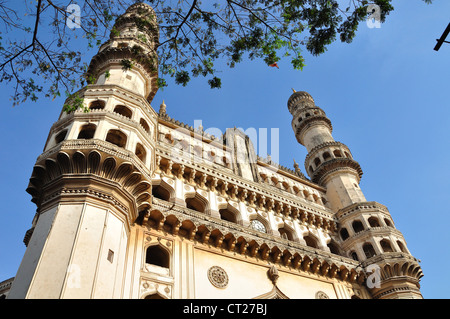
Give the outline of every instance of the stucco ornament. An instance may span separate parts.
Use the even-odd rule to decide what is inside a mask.
[[[222,268],[218,266],[212,266],[208,271],[208,278],[213,286],[217,287],[218,288],[226,288],[228,284],[229,280],[228,276],[225,270]]]

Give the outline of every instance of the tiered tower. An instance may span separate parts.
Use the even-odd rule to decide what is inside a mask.
[[[417,261],[409,252],[402,234],[395,227],[391,215],[386,207],[376,202],[367,202],[359,184],[362,174],[360,166],[353,158],[349,149],[346,145],[335,141],[332,135],[332,124],[322,109],[315,105],[314,99],[306,92],[298,92],[294,91],[288,101],[288,108],[293,117],[292,126],[298,142],[307,148],[308,154],[305,160],[305,168],[312,181],[325,188],[330,207],[335,214],[339,225],[339,234],[342,241],[341,248],[346,251],[348,256],[360,262],[363,267],[368,271],[369,287],[374,298],[421,298],[419,280],[423,274]]]
[[[154,47],[158,42],[158,32],[155,13],[149,5],[135,4],[128,9],[125,14],[117,19],[109,40],[100,47],[99,51],[92,59],[87,75],[90,85],[75,94],[77,99],[83,99],[83,107],[70,113],[62,112],[57,122],[52,126],[43,152],[37,159],[27,191],[33,196],[32,201],[36,203],[37,209],[32,225],[25,238],[27,249],[10,293],[9,298],[111,298],[120,296],[134,278],[125,278],[127,273],[123,271],[133,258],[131,225],[146,213],[151,204],[151,176],[154,169],[157,114],[149,104],[157,90],[157,58]],[[75,103],[70,98],[65,104]]]

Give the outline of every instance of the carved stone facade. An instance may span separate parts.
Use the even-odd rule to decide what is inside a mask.
[[[150,104],[157,90],[157,57],[154,49],[159,37],[153,9],[147,5],[135,4],[115,23],[119,32],[103,45],[88,67],[93,83],[76,93],[83,98],[85,108],[69,113],[63,112],[51,129],[44,151],[37,160],[27,190],[37,207],[37,212],[24,239],[27,249],[8,297],[13,298],[260,298],[360,299],[379,298],[421,298],[419,282],[422,272],[417,261],[409,252],[402,234],[396,228],[387,208],[375,202],[368,202],[358,186],[363,172],[346,145],[333,140],[331,122],[307,92],[294,92],[288,101],[288,108],[293,116],[292,126],[297,139],[309,152],[304,163],[309,179],[299,171],[297,162],[292,170],[257,156],[249,137],[239,130],[229,129],[219,138],[170,118],[163,102],[158,113]],[[133,67],[125,67],[130,60]]]

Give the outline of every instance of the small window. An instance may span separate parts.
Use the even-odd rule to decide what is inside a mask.
[[[145,162],[146,158],[146,151],[142,144],[138,143],[137,142],[135,153],[138,158],[143,162]]]
[[[93,110],[104,109],[105,105],[105,102],[100,100],[96,100],[96,101],[91,102],[89,108],[91,110]]]
[[[163,248],[159,245],[154,245],[149,247],[148,246],[146,253],[146,263],[166,268],[169,268],[170,264],[170,257],[168,252]]]
[[[360,261],[359,260],[358,256],[356,252],[352,251],[350,254],[351,258],[356,261]]]
[[[131,119],[132,115],[132,110],[127,107],[123,105],[119,105],[115,107],[114,112],[124,116]]]
[[[368,220],[369,223],[371,227],[380,227],[379,221],[378,218],[374,217],[370,217]]]
[[[106,140],[106,141],[116,145],[120,147],[125,147],[127,140],[127,135],[122,132],[118,130],[110,130],[107,135]]]
[[[206,208],[205,206],[199,199],[195,198],[189,198],[185,200],[186,204],[186,207],[193,210],[203,213],[204,213]]]
[[[333,152],[334,156],[337,157],[342,157],[342,154],[340,150],[336,150],[334,151]]]
[[[108,251],[107,260],[111,263],[113,263],[114,257],[114,252],[111,250]]]
[[[365,254],[366,258],[370,258],[376,255],[375,251],[373,247],[370,243],[367,243],[363,245],[363,250]]]
[[[363,231],[364,229],[362,222],[358,220],[355,220],[352,224],[353,229],[355,233],[357,233]]]
[[[316,240],[312,237],[308,235],[309,236],[304,236],[303,238],[305,241],[307,246],[314,248],[318,248],[318,245]]]
[[[81,127],[78,137],[78,139],[92,139],[94,136],[96,129],[96,125],[92,124],[86,124]]]
[[[393,252],[393,251],[390,241],[386,239],[384,239],[380,241],[380,245],[384,252]]]
[[[343,240],[347,240],[345,239],[349,238],[349,234],[346,228],[342,228],[340,231],[340,235],[342,239]]]
[[[62,131],[56,135],[55,140],[57,144],[61,143],[65,138],[67,134],[67,130],[64,130]]]
[[[320,159],[319,158],[315,158],[314,163],[317,168],[321,163]]]
[[[145,120],[141,118],[140,120],[140,124],[144,129],[148,134],[150,131],[150,130],[149,126]]]
[[[331,158],[331,156],[328,152],[324,152],[326,153],[323,153],[323,158],[325,161]]]
[[[222,220],[225,220],[233,223],[237,223],[236,214],[231,211],[227,209],[222,209],[218,211]]]
[[[163,187],[159,185],[157,186],[153,186],[152,189],[152,196],[156,197],[156,198],[168,201],[170,200],[170,192]]]

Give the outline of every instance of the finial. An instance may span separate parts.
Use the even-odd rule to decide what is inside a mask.
[[[292,88],[293,93],[296,93],[296,90]]]
[[[166,106],[164,100],[163,100],[160,106],[159,114],[165,114],[166,112]]]

